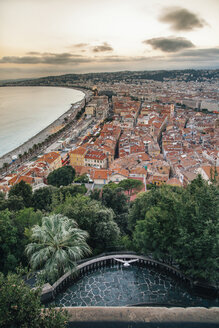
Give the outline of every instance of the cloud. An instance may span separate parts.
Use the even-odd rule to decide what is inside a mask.
[[[31,55],[30,56],[34,55],[35,56],[36,55],[40,55],[40,53],[35,51],[30,51],[32,52],[27,52],[27,55]]]
[[[113,51],[114,49],[106,42],[105,41],[102,45],[96,46],[93,47],[92,50],[94,53],[105,52]]]
[[[144,44],[148,44],[151,45],[153,49],[158,49],[163,51],[164,52],[177,52],[181,50],[186,48],[190,48],[194,47],[194,45],[191,41],[186,39],[182,37],[162,37],[158,38],[154,38],[146,40],[143,41]]]
[[[110,64],[113,67],[118,64],[123,65],[127,65],[132,63],[133,65],[141,62],[145,63],[152,60],[157,60],[153,57],[139,56],[130,56],[104,55],[87,56],[77,55],[73,55],[69,53],[58,54],[44,53],[39,54],[41,55],[33,56],[25,56],[21,57],[11,56],[7,56],[0,58],[0,64],[13,64],[17,67],[27,64],[27,68],[31,65],[33,71],[37,67],[42,68],[43,66],[48,69],[56,70],[61,69],[65,69],[68,67],[74,67],[74,71],[78,67],[88,67],[89,64],[91,68],[92,67],[97,68],[104,64],[108,65],[108,69],[110,68]],[[156,58],[159,58],[158,55]]]
[[[177,31],[190,31],[196,28],[201,28],[205,26],[207,24],[204,19],[200,18],[197,14],[191,12],[184,8],[178,7],[171,7],[164,9],[162,14],[160,15],[159,20],[160,21],[165,23],[169,23],[171,25],[171,29]]]
[[[193,48],[195,49],[186,49],[176,53],[165,53],[165,56],[155,56],[151,57],[141,56],[136,57],[132,56],[122,56],[110,55],[100,56],[96,55],[93,57],[90,56],[86,57],[73,57],[62,65],[52,64],[45,65],[46,60],[42,61],[44,65],[18,65],[16,58],[23,58],[21,57],[14,57],[16,61],[15,65],[0,65],[0,73],[1,79],[26,78],[33,78],[52,75],[57,75],[73,73],[104,72],[127,70],[138,71],[136,70],[182,69],[191,68],[195,69],[206,68],[206,69],[219,68],[219,47],[203,49]],[[13,61],[11,57],[7,57],[10,58],[10,63]],[[40,54],[40,56],[44,56],[46,54]]]
[[[77,44],[73,44],[72,47],[77,48],[83,48],[88,46],[90,44],[86,43],[79,43]]]
[[[42,54],[37,53],[37,55],[29,56],[24,56],[20,57],[16,56],[5,56],[0,59],[0,63],[3,64],[43,64],[56,65],[60,65],[74,63],[74,64],[81,63],[90,62],[91,60],[90,58],[75,54],[69,53],[62,53],[58,54],[52,53],[40,53]],[[35,52],[31,52],[29,53],[33,53]]]
[[[175,59],[179,61],[202,61],[209,62],[209,64],[213,62],[217,62],[215,63],[219,64],[219,47],[214,47],[216,48],[198,49],[194,49],[183,51],[174,56]]]
[[[75,64],[86,63],[111,62],[130,62],[147,60],[147,57],[143,56],[138,56],[134,57],[130,56],[101,56],[97,55],[93,56],[87,56],[77,55],[69,53],[53,54],[55,53],[42,53],[35,56],[24,56],[20,57],[16,56],[5,56],[0,59],[0,64],[37,64],[58,65]]]
[[[25,56],[21,57],[11,56],[6,56],[0,59],[0,74],[2,71],[2,77],[13,76],[18,77],[37,76],[53,75],[57,74],[75,72],[81,73],[84,72],[123,70],[132,69],[130,70],[161,69],[181,68],[196,67],[219,67],[219,47],[214,48],[204,49],[183,49],[179,52],[165,53],[165,56],[126,56],[112,55],[108,54],[103,56],[102,54],[93,56],[87,56],[77,55],[70,53],[63,53],[59,54],[53,53],[41,53],[35,56]],[[3,64],[15,64],[7,67]]]

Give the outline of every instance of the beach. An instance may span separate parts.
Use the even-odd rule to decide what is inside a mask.
[[[22,144],[16,148],[0,157],[0,168],[2,167],[4,163],[11,163],[12,161],[12,156],[16,155],[18,158],[19,154],[23,154],[33,147],[34,144],[37,144],[43,142],[48,136],[52,134],[52,132],[59,129],[59,128],[64,126],[63,123],[65,119],[70,117],[71,120],[73,120],[79,110],[84,106],[85,102],[85,97],[88,101],[90,95],[87,91],[80,89],[72,88],[72,89],[80,91],[84,93],[84,98],[81,100],[71,105],[71,107],[64,113],[54,121],[45,128]],[[30,156],[32,157],[35,155],[33,154]],[[56,138],[60,138],[60,135],[59,137]]]

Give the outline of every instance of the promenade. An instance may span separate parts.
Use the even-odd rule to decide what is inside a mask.
[[[83,99],[73,104],[72,105],[69,110],[64,113],[58,118],[45,128],[21,145],[11,151],[0,157],[0,168],[2,167],[4,163],[8,163],[8,164],[12,162],[12,156],[16,155],[18,157],[20,153],[21,155],[28,151],[29,149],[33,147],[34,144],[42,143],[46,138],[52,134],[52,131],[57,129],[61,126],[63,126],[63,124],[64,120],[70,116],[72,121],[74,119],[78,111],[84,106],[85,102],[85,98],[89,100],[89,95],[87,91],[81,89],[81,90],[77,89],[85,94]],[[31,157],[35,157],[34,156],[37,152],[33,153],[32,153]],[[75,106],[79,105],[77,109],[76,110]],[[62,138],[59,135],[58,139]]]

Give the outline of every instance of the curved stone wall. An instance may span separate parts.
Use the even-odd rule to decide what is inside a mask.
[[[199,292],[196,284],[195,286],[191,279],[187,277],[178,269],[145,256],[138,255],[131,253],[117,254],[113,254],[101,256],[87,260],[77,266],[77,276],[69,272],[64,275],[57,281],[52,285],[48,284],[44,285],[42,293],[42,301],[46,301],[50,300],[55,297],[56,294],[64,288],[72,281],[76,278],[82,277],[86,274],[97,270],[104,267],[113,267],[116,265],[120,266],[123,264],[116,261],[115,258],[124,260],[137,259],[139,260],[134,264],[138,266],[149,267],[153,267],[163,271],[168,275],[173,276],[178,279],[186,285],[191,288],[195,287],[197,292]],[[217,291],[209,289],[209,287],[207,289],[202,286],[202,294],[209,294],[209,290],[213,294],[208,296],[217,296]]]

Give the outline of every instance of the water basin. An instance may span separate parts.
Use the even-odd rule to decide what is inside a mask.
[[[133,265],[126,268],[120,266],[99,268],[95,271],[87,274],[81,278],[75,281],[65,290],[57,294],[54,301],[56,306],[70,307],[79,306],[126,306],[137,305],[166,306],[180,306],[184,307],[199,306],[210,307],[219,305],[219,299],[208,299],[195,295],[176,279],[154,268],[147,268]]]

